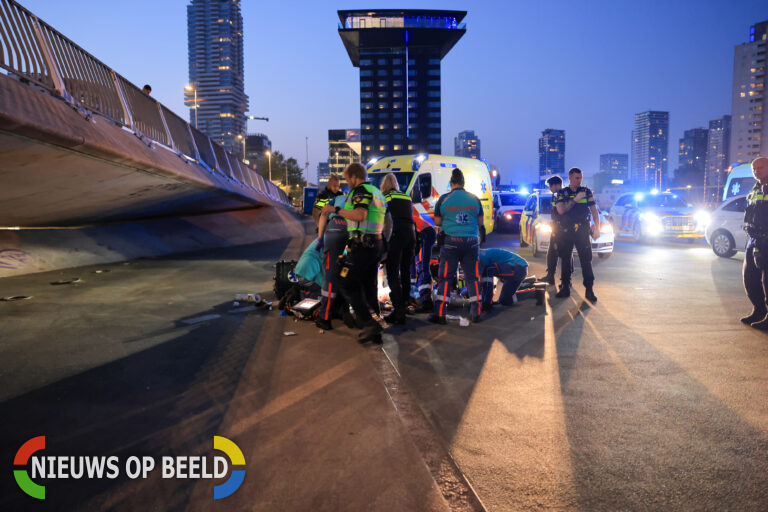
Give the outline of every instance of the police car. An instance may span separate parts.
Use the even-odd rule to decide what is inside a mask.
[[[616,235],[632,236],[638,242],[647,241],[664,237],[693,240],[703,238],[705,229],[710,219],[709,213],[702,210],[696,210],[676,194],[669,192],[660,193],[654,190],[647,194],[642,193],[626,194],[619,197],[609,211],[608,217],[614,228]]]
[[[725,258],[730,258],[738,251],[745,251],[747,235],[743,228],[745,211],[747,203],[746,195],[740,195],[727,200],[712,213],[711,220],[706,229],[705,233],[706,239],[716,255]]]
[[[552,228],[551,223],[552,201],[553,193],[544,190],[535,192],[529,196],[522,213],[520,224],[520,243],[521,247],[531,246],[534,257],[543,256],[548,249]],[[613,252],[614,244],[614,233],[610,223],[601,215],[601,234],[597,240],[592,240],[592,252],[597,254],[601,258],[609,258]]]

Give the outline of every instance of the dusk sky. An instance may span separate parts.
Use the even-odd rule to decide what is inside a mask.
[[[416,4],[380,0],[370,3],[284,0],[280,2],[244,0],[245,82],[252,115],[269,117],[271,122],[249,121],[249,131],[267,133],[275,149],[305,162],[305,137],[309,137],[310,179],[314,177],[318,161],[328,160],[327,129],[360,127],[358,69],[353,67],[337,33],[339,9],[374,8],[421,8],[467,10],[467,32],[442,63],[442,153],[453,154],[453,137],[460,131],[473,128],[482,142],[482,156],[500,168],[503,182],[534,181],[538,167],[538,139],[543,128],[566,129],[566,167],[580,166],[588,176],[597,170],[600,153],[629,153],[633,114],[649,109],[670,111],[669,173],[677,167],[677,144],[685,129],[708,126],[708,121],[730,113],[734,46],[747,41],[750,25],[768,19],[768,5],[764,0],[718,1],[593,1],[553,0],[545,2],[424,0]],[[183,87],[188,81],[186,0],[92,1],[21,0],[27,8],[137,85],[152,84],[154,97],[188,120],[188,111],[183,104]]]

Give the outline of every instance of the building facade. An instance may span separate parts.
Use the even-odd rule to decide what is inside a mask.
[[[727,178],[726,174],[730,166],[731,115],[726,115],[721,118],[709,121],[708,139],[705,166],[703,202],[709,204],[717,204],[722,196],[722,189]]]
[[[329,162],[325,161],[326,162],[318,162],[317,167],[317,183],[320,189],[324,188],[327,184],[330,176],[330,166]]]
[[[272,144],[267,135],[260,133],[253,133],[246,136],[245,158],[252,164],[260,159],[264,159],[267,151],[272,151]]]
[[[565,130],[547,129],[542,132],[542,135],[539,140],[539,184],[545,182],[547,178],[553,175],[559,175],[565,179]]]
[[[746,163],[759,156],[768,156],[768,134],[765,129],[764,115],[768,109],[768,101],[765,94],[766,70],[768,63],[768,21],[764,21],[750,27],[749,42],[736,46],[734,53],[734,65],[732,99],[732,115],[731,138],[729,157],[733,163]]]
[[[335,129],[328,131],[329,155],[328,161],[329,167],[329,176],[332,174],[342,178],[343,171],[349,163],[362,162],[361,153],[361,137],[359,129]]]
[[[661,111],[647,111],[635,114],[634,127],[632,134],[632,146],[630,178],[636,186],[662,189],[667,180],[668,150],[669,112]]]
[[[413,153],[441,153],[441,60],[466,32],[464,25],[460,23],[467,12],[461,11],[408,10],[337,11],[341,23],[338,31],[353,65],[360,69],[360,111],[362,158],[364,162],[383,156]]]
[[[464,157],[468,158],[479,159],[481,158],[481,146],[480,141],[476,136],[474,130],[467,130],[459,133],[457,137],[454,138],[454,156]]]
[[[612,153],[608,154],[602,154],[599,158],[599,172],[607,174],[613,179],[627,180],[628,176],[628,154],[623,154]]]
[[[246,113],[248,109],[248,98],[244,91],[243,24],[239,0],[192,0],[187,7],[189,80],[192,91],[185,92],[185,101],[190,107],[190,123],[234,154],[242,154],[243,137],[246,133]]]
[[[679,139],[678,172],[679,176],[685,176],[687,180],[692,181],[697,186],[703,186],[708,138],[708,130],[703,128],[694,128],[696,129],[685,130],[683,138]]]

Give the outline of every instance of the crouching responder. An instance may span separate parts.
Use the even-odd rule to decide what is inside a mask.
[[[315,322],[317,327],[324,330],[332,330],[331,318],[335,317],[341,318],[345,311],[347,305],[339,289],[339,259],[342,255],[346,247],[348,238],[348,228],[346,219],[335,212],[336,207],[343,208],[346,202],[346,196],[340,195],[334,198],[330,204],[334,207],[334,211],[327,216],[321,214],[318,229],[318,237],[323,239],[324,252],[323,256],[324,282],[321,294],[321,304],[317,318]]]
[[[347,244],[348,259],[341,271],[341,291],[353,309],[357,320],[364,327],[358,338],[361,343],[368,342],[381,343],[381,327],[372,316],[370,310],[379,315],[377,287],[377,272],[383,249],[382,234],[387,213],[385,199],[379,189],[367,182],[366,169],[361,163],[351,163],[346,168],[343,174],[351,189],[343,208],[327,204],[320,213],[327,215],[333,212],[340,215],[347,221],[349,237]]]
[[[768,157],[759,157],[752,162],[752,171],[757,182],[747,197],[747,203],[744,220],[744,228],[748,236],[743,267],[743,281],[747,296],[753,307],[752,313],[740,319],[744,323],[758,329],[768,330],[768,310],[766,293],[768,289]]]
[[[503,283],[498,302],[505,306],[513,306],[516,292],[527,275],[528,263],[525,259],[510,251],[499,249],[481,249],[478,253],[482,286],[482,313],[488,313],[492,309],[494,286],[494,277],[499,279]]]

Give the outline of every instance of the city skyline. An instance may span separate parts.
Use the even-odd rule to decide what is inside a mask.
[[[538,174],[536,143],[543,127],[557,126],[569,132],[569,149],[565,165],[582,167],[588,175],[595,171],[599,155],[609,151],[628,154],[633,114],[649,109],[671,111],[670,137],[677,140],[685,130],[730,113],[734,47],[746,41],[749,27],[766,19],[760,2],[742,2],[738,9],[724,9],[718,2],[697,2],[694,16],[690,11],[691,2],[669,5],[659,2],[630,7],[602,1],[586,5],[561,2],[546,6],[526,5],[513,8],[499,1],[470,6],[456,1],[426,2],[420,8],[467,9],[467,35],[445,59],[442,90],[442,154],[450,154],[453,135],[470,125],[483,135],[483,156],[499,168],[505,180],[533,181]],[[246,92],[250,98],[250,114],[270,117],[270,123],[249,121],[249,130],[267,133],[275,149],[304,161],[304,136],[309,136],[311,170],[327,156],[327,130],[340,126],[357,127],[359,115],[358,70],[351,67],[337,33],[339,9],[361,6],[338,3],[303,6],[297,17],[291,5],[261,5],[246,3],[242,8],[244,23]],[[154,97],[184,117],[183,87],[187,78],[186,1],[151,3],[139,0],[130,4],[98,4],[104,19],[120,21],[82,25],[81,13],[93,8],[95,1],[75,0],[66,5],[30,0],[25,6],[136,84],[151,83]],[[647,69],[617,65],[609,80],[597,80],[607,61],[615,64],[654,60],[654,74],[663,80],[642,80]],[[156,35],[153,44],[126,44],[125,38],[116,36],[124,26],[142,26],[142,30]],[[285,37],[284,23],[262,23],[263,19],[292,20],[290,27],[302,36]],[[549,76],[555,67],[557,79],[544,81],[523,79],[540,74]],[[678,56],[687,52],[692,40],[698,49],[683,62]],[[379,8],[404,7],[400,2],[384,2]],[[677,167],[677,154],[670,156],[669,173]],[[653,34],[655,45],[637,45]],[[657,59],[659,46],[666,50]]]

